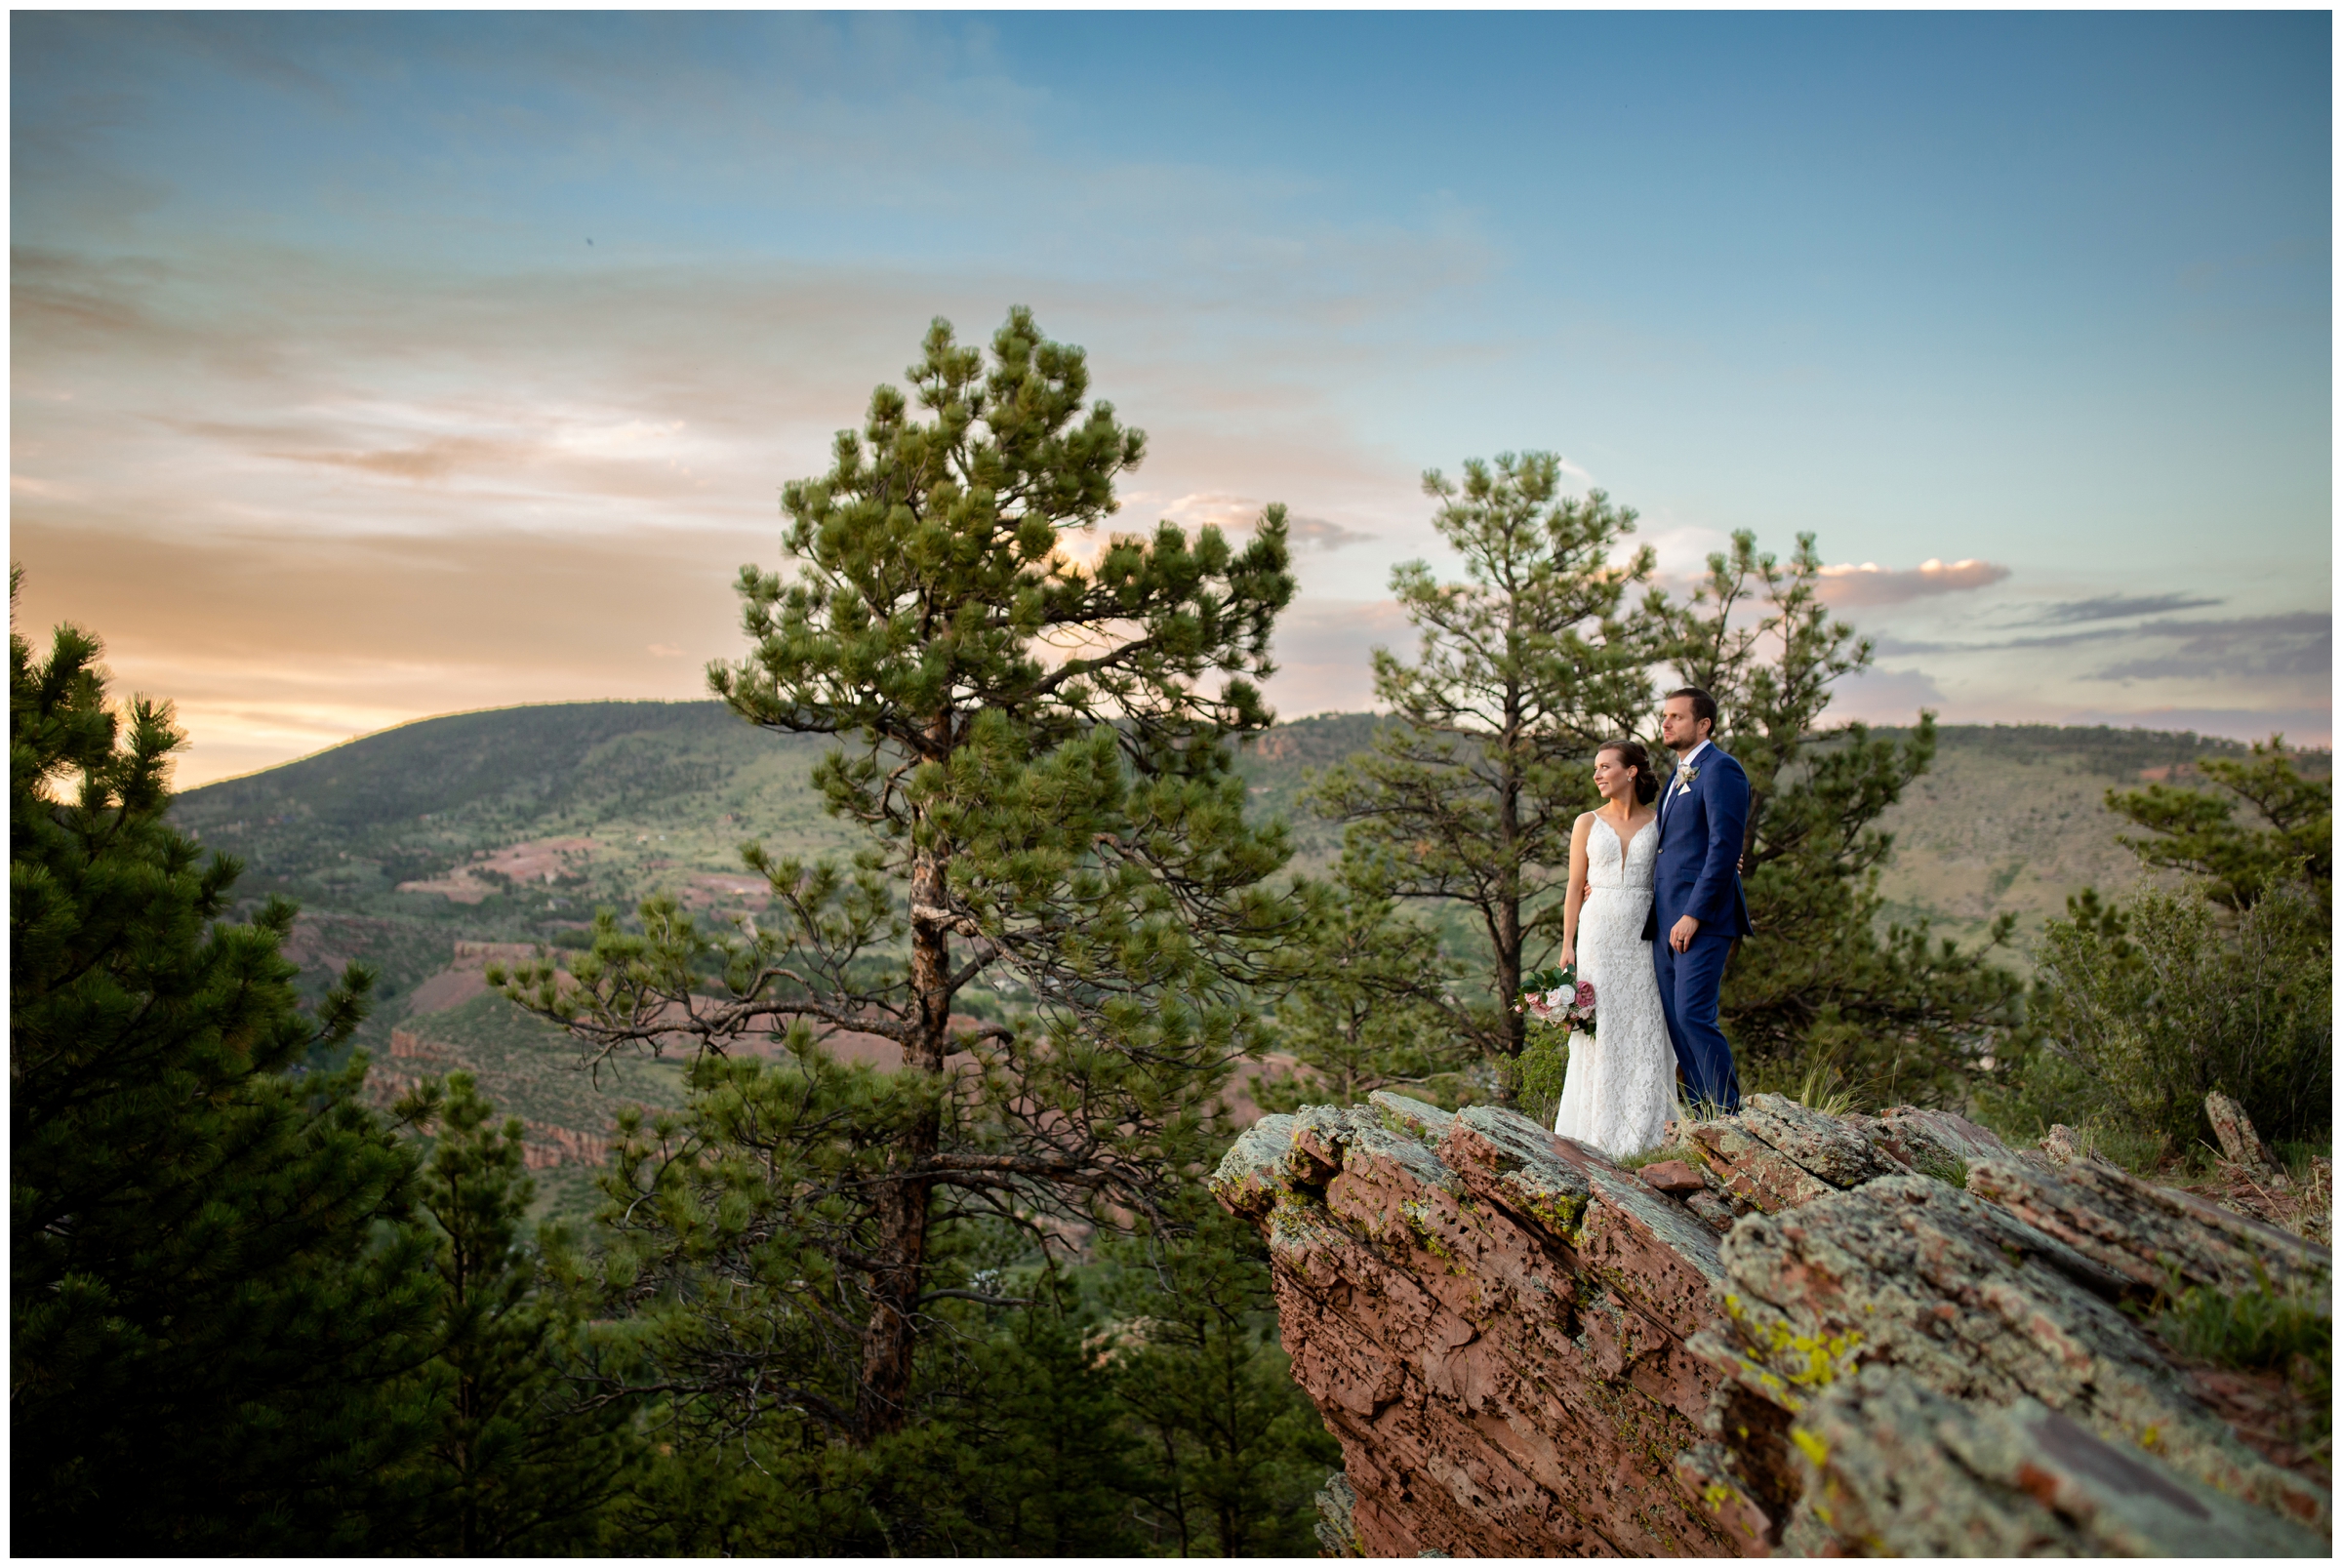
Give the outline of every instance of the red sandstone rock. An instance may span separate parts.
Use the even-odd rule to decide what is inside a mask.
[[[1986,1158],[2010,1156],[2008,1146],[1992,1131],[1950,1111],[1901,1106],[1886,1111],[1878,1122],[1880,1146],[1916,1171],[1946,1158],[1968,1164]]]
[[[1645,1165],[1636,1173],[1643,1182],[1657,1190],[1672,1194],[1684,1194],[1706,1190],[1706,1180],[1687,1162],[1680,1160],[1662,1160]]]
[[[1869,1554],[1942,1556],[2324,1556],[2324,1542],[2317,1534],[2156,1464],[2130,1445],[2112,1441],[2030,1397],[1997,1408],[1947,1398],[1899,1374],[1872,1367],[1841,1387],[1799,1425],[1815,1486],[1832,1500],[1826,1545],[1850,1544]]]
[[[2327,1248],[2181,1190],[2159,1186],[2095,1158],[2082,1157],[2052,1173],[2007,1159],[1981,1161],[1970,1173],[1970,1188],[2150,1292],[2172,1281],[2248,1292],[2267,1280],[2288,1286],[2332,1278],[2332,1254]]]
[[[1711,1230],[1624,1172],[1508,1111],[1474,1106],[1455,1116],[1381,1094],[1374,1108],[1262,1119],[1231,1151],[1214,1184],[1225,1204],[1259,1220],[1270,1248],[1284,1340],[1296,1372],[1344,1448],[1350,1533],[1367,1553],[1716,1555],[1747,1549],[1676,1476],[1675,1456],[1694,1443],[1716,1376],[1682,1347],[1722,1277]],[[1411,1131],[1438,1133],[1436,1152]]]
[[[2246,1443],[2201,1371],[2182,1369],[2116,1305],[2142,1295],[2144,1260],[2169,1258],[2192,1279],[2331,1277],[2324,1249],[2086,1160],[2062,1172],[2011,1153],[1985,1129],[1940,1111],[1837,1118],[1759,1096],[1740,1114],[1683,1128],[1706,1168],[1634,1174],[1508,1111],[1475,1106],[1455,1114],[1382,1093],[1372,1107],[1263,1118],[1230,1152],[1213,1184],[1223,1203],[1259,1224],[1268,1242],[1293,1372],[1345,1448],[1345,1476],[1320,1499],[1328,1550],[1384,1555],[1996,1553],[2322,1554],[2332,1524],[2324,1471],[2255,1432]],[[1717,1245],[1718,1186],[1748,1213]]]
[[[1797,1164],[1741,1125],[1736,1117],[1721,1117],[1690,1125],[1686,1132],[1723,1183],[1738,1212],[1775,1213],[1810,1202],[1834,1190],[1831,1185]]]

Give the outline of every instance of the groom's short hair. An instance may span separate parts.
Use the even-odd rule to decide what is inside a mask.
[[[1692,686],[1685,686],[1666,693],[1663,701],[1683,698],[1690,700],[1695,720],[1706,720],[1712,733],[1717,721],[1718,709],[1715,699],[1705,690]]]

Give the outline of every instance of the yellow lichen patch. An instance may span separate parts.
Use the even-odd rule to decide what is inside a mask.
[[[1854,1350],[1864,1342],[1859,1331],[1849,1329],[1840,1334],[1810,1336],[1797,1334],[1785,1318],[1771,1317],[1760,1319],[1750,1311],[1737,1295],[1726,1294],[1725,1307],[1757,1361],[1779,1373],[1791,1386],[1812,1389],[1825,1387],[1855,1369]]]
[[[1461,1277],[1470,1276],[1471,1270],[1440,1238],[1433,1227],[1425,1205],[1409,1202],[1400,1204],[1400,1212],[1405,1223],[1425,1250],[1444,1265],[1446,1272]]]
[[[1711,1480],[1701,1494],[1704,1505],[1719,1518],[1753,1542],[1761,1538],[1761,1529],[1748,1518],[1747,1511],[1753,1506],[1742,1492],[1725,1482]],[[1728,1509],[1740,1513],[1738,1518],[1725,1518]]]
[[[1792,1427],[1790,1436],[1801,1452],[1819,1468],[1827,1466],[1829,1455],[1828,1445],[1822,1438],[1801,1427]]]
[[[1569,1194],[1549,1194],[1539,1193],[1528,1201],[1533,1215],[1555,1235],[1566,1240],[1573,1240],[1572,1232],[1586,1212],[1586,1199]]]

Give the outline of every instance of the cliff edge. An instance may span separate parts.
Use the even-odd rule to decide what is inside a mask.
[[[1633,1172],[1501,1107],[1437,1108],[1381,1092],[1365,1106],[1262,1117],[1229,1151],[1211,1185],[1221,1203],[1262,1229],[1294,1373],[1345,1449],[1345,1471],[1319,1500],[1328,1550],[1375,1555],[2152,1554],[2328,1555],[2332,1522],[2326,1470],[2241,1417],[2234,1387],[2173,1357],[2142,1320],[2159,1288],[2327,1290],[2332,1256],[2318,1244],[2096,1161],[2013,1153],[1986,1129],[1938,1110],[1834,1118],[1776,1096],[1752,1096],[1740,1113],[1679,1128],[1677,1157]]]

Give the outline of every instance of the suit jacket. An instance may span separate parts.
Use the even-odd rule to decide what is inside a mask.
[[[1681,769],[1663,788],[1652,911],[1645,934],[1654,940],[1686,913],[1700,920],[1703,935],[1721,930],[1739,938],[1754,935],[1738,873],[1751,799],[1750,784],[1738,762],[1711,742],[1688,770],[1694,776],[1686,780]]]

